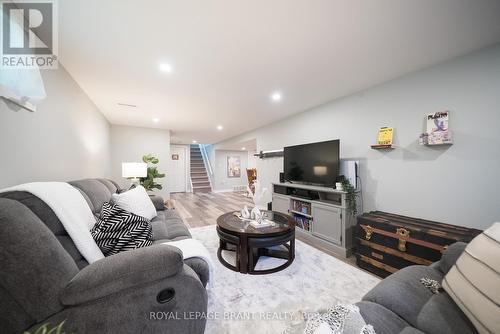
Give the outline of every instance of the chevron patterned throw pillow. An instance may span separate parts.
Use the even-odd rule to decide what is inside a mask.
[[[153,240],[152,227],[150,221],[145,218],[126,211],[115,205],[107,202],[103,204],[101,212],[97,222],[92,229],[91,233],[95,241],[105,256],[116,254],[120,252],[153,245]]]

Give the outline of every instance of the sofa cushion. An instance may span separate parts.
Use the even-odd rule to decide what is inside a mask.
[[[111,193],[115,193],[119,192],[120,188],[118,184],[115,182],[109,179],[98,178],[97,180],[107,187],[108,189]]]
[[[177,210],[173,209],[171,210],[169,209],[158,213],[159,215],[163,215],[163,219],[167,221],[168,220],[177,221],[181,220],[182,222],[182,219]]]
[[[0,197],[13,199],[21,203],[27,207],[39,218],[41,222],[47,226],[64,248],[71,256],[79,268],[85,267],[88,263],[77,248],[65,229],[61,222],[51,208],[43,201],[31,193],[15,191],[16,192],[9,192],[0,194]]]
[[[29,208],[17,201],[0,197],[0,291],[2,310],[0,318],[2,322],[2,333],[19,333],[33,324],[41,321],[63,308],[58,299],[59,293],[77,273],[78,269],[74,261],[61,245],[53,234]]]
[[[68,183],[80,190],[87,196],[88,200],[92,204],[91,209],[94,214],[99,213],[101,209],[103,204],[111,200],[112,193],[108,187],[109,185],[105,185],[101,180],[97,179],[84,179],[82,180],[72,181]]]
[[[454,333],[457,334],[471,334],[476,332],[472,324],[465,315],[454,302],[447,293],[443,291],[438,294],[432,296],[419,312],[417,320],[417,327],[424,332],[430,334]]]
[[[151,222],[153,231],[153,238],[155,241],[159,240],[163,240],[170,241],[183,239],[192,237],[188,229],[178,214],[175,210],[165,210],[163,211],[158,211],[158,216],[154,218]]]
[[[158,211],[158,216],[151,222],[153,231],[154,244],[159,244],[167,242],[176,241],[184,239],[191,238],[191,234],[179,215],[176,210],[170,210],[166,209],[163,211]],[[209,278],[209,270],[208,265],[205,260],[198,258],[189,258],[184,260],[184,263],[190,267],[195,271],[203,285],[206,286]]]
[[[112,194],[112,199],[113,203],[117,205],[123,209],[134,214],[145,218],[151,220],[157,216],[156,208],[151,200],[144,187],[140,186],[136,187],[123,193],[117,194]]]
[[[477,330],[481,333],[500,333],[500,263],[499,259],[500,255],[500,223],[496,223],[472,240],[468,245],[465,250],[443,280],[443,287],[472,322]]]
[[[370,301],[381,305],[398,315],[412,326],[417,327],[417,318],[420,311],[434,294],[420,282],[420,278],[429,278],[441,282],[443,275],[438,269],[432,267],[422,266],[409,266],[389,276],[383,280],[363,297],[363,301]]]
[[[462,242],[456,242],[448,247],[441,258],[441,260],[437,262],[440,270],[445,276],[463,252],[467,245],[466,243]]]
[[[98,218],[99,211],[94,208],[94,205],[90,198],[84,191],[79,188],[74,187],[80,192],[80,193],[83,197],[89,206],[89,207],[96,217],[97,218]]]
[[[163,197],[156,195],[150,195],[150,198],[153,203],[154,207],[155,205],[156,210],[161,211],[165,210],[165,202],[163,198]]]
[[[377,334],[396,334],[401,332],[408,324],[396,314],[380,305],[372,302],[366,301],[362,301],[355,304],[360,308],[360,313],[366,323],[372,325],[374,329]]]
[[[209,269],[209,267],[206,261],[200,258],[199,258],[193,257],[195,258],[189,258],[184,260],[184,263],[190,267],[198,276],[204,287],[205,286],[206,286],[208,282],[210,274]]]
[[[406,327],[398,334],[427,334],[418,329],[413,327]]]
[[[105,256],[116,254],[125,251],[149,246],[153,244],[153,239],[151,225],[149,221],[145,218],[124,210],[117,206],[108,202],[104,204],[98,221],[92,229],[91,234],[99,247]]]
[[[153,246],[136,250],[127,254],[122,253],[111,256],[95,262],[80,271],[69,283],[61,294],[60,299],[64,305],[77,305],[97,301],[110,295],[118,293],[124,294],[131,289],[139,289],[144,285],[148,285],[160,280],[173,276],[179,273],[183,269],[182,253],[178,248],[172,247],[165,247]]]

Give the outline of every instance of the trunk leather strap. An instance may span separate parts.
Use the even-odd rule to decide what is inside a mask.
[[[398,239],[398,249],[403,252],[406,251],[406,244],[407,242],[435,250],[436,250],[442,253],[446,250],[447,246],[438,245],[433,243],[422,240],[417,239],[410,237],[410,231],[403,228],[398,228],[396,233],[391,232],[380,229],[367,225],[359,224],[365,232],[365,239],[370,240],[373,233],[382,235],[393,238]]]

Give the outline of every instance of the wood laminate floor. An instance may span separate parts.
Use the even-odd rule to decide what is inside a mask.
[[[216,224],[216,219],[221,215],[230,211],[240,211],[246,204],[249,208],[253,206],[253,201],[243,193],[229,192],[222,193],[177,193],[171,194],[171,199],[175,199],[175,206],[184,221],[190,228],[199,227]]]
[[[202,227],[202,226],[215,225],[218,217],[223,214],[230,211],[240,211],[246,204],[249,208],[253,207],[253,203],[251,199],[245,196],[245,193],[229,192],[221,193],[172,193],[170,198],[175,200],[175,207],[186,224],[189,228]],[[298,237],[296,238],[322,251],[347,263],[355,266],[355,257],[344,258],[337,255],[332,252],[302,238]]]

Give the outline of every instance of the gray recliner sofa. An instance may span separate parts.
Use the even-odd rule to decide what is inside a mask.
[[[477,332],[472,324],[465,315],[446,292],[442,291],[438,294],[434,294],[420,282],[420,278],[430,278],[441,283],[444,277],[455,263],[466,247],[465,243],[459,242],[450,246],[443,255],[441,260],[429,266],[416,265],[407,267],[387,277],[364,296],[362,301],[356,304],[359,308],[361,314],[367,323],[372,324],[377,334],[468,334]]]
[[[63,329],[67,332],[82,334],[87,333],[204,333],[205,319],[201,317],[186,319],[183,315],[207,313],[207,294],[205,289],[209,276],[207,262],[196,258],[184,260],[180,250],[172,246],[158,245],[158,243],[192,237],[175,210],[165,210],[162,199],[152,198],[159,214],[152,222],[155,244],[149,247],[116,254],[90,264],[83,258],[57,217],[43,201],[29,193],[23,192],[0,193],[0,319],[3,333],[21,333],[25,330],[33,331],[43,324],[48,323],[53,327],[65,320]],[[111,199],[111,195],[120,190],[116,183],[105,179],[88,179],[69,182],[81,192],[95,215],[99,215],[102,204]]]

